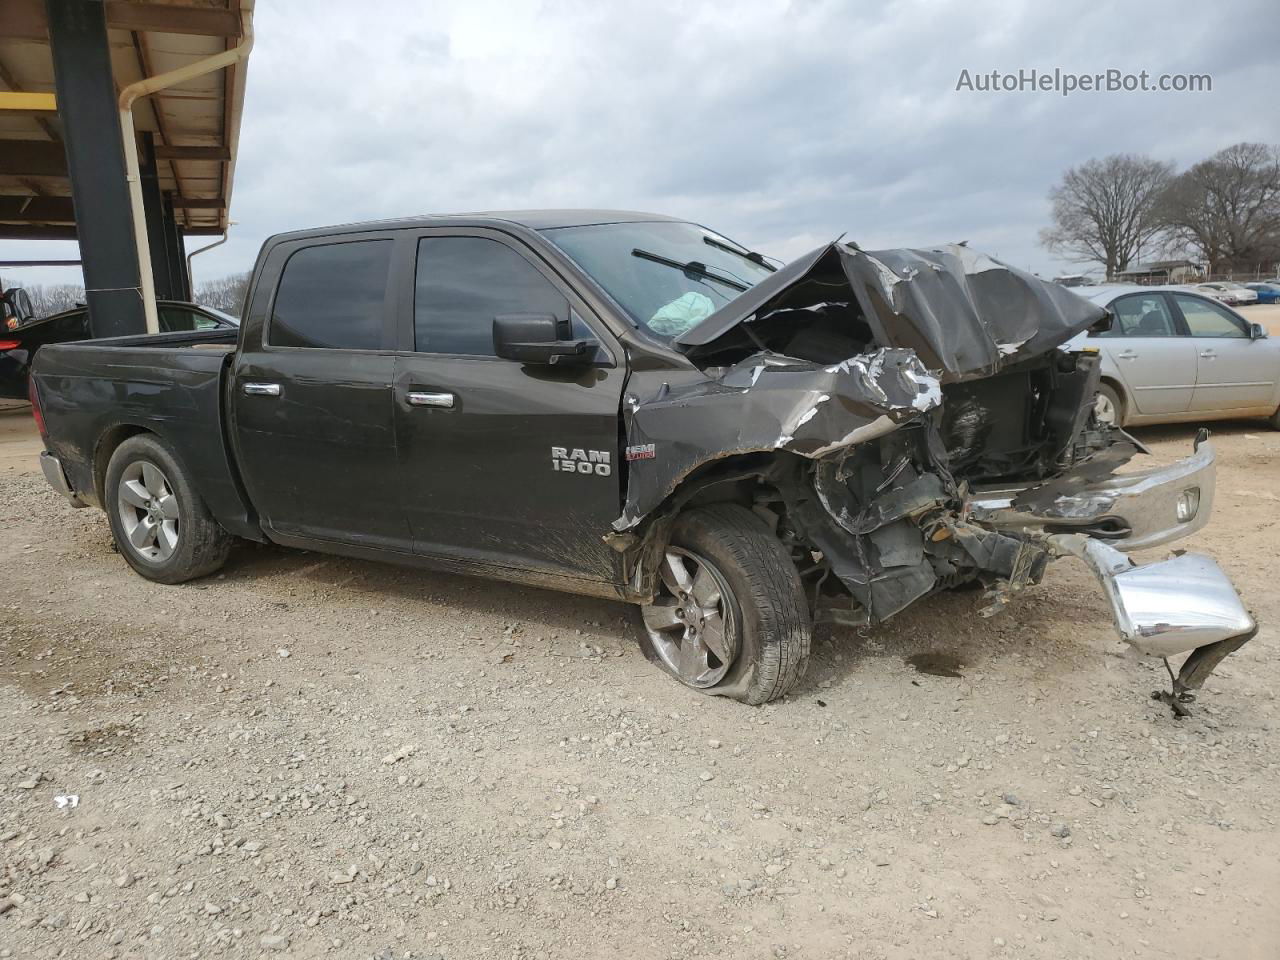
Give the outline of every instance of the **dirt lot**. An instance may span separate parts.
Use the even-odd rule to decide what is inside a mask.
[[[113,552],[102,514],[71,510],[28,471],[5,471],[0,509],[0,957],[681,957],[1266,958],[1280,955],[1276,636],[1280,530],[1280,433],[1241,422],[1217,427],[1221,469],[1215,522],[1192,545],[1219,557],[1265,626],[1257,640],[1227,662],[1200,697],[1195,718],[1178,722],[1147,695],[1167,683],[1160,665],[1123,656],[1098,590],[1081,567],[1064,561],[1002,616],[979,621],[972,593],[935,597],[879,630],[822,634],[806,684],[791,699],[760,710],[694,695],[657,673],[636,650],[637,616],[623,605],[271,548],[241,547],[221,576],[177,588],[142,581]],[[1162,458],[1189,450],[1190,426],[1141,431]],[[916,672],[907,660],[921,653],[932,669],[954,656],[957,677]]]

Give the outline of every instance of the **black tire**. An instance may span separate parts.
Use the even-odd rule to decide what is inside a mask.
[[[1115,412],[1114,426],[1120,428],[1124,426],[1126,411],[1123,398],[1115,388],[1106,382],[1099,385],[1099,397],[1104,397],[1111,405]]]
[[[808,663],[813,627],[800,576],[788,552],[760,518],[744,507],[732,504],[716,504],[691,510],[676,519],[670,544],[710,562],[728,590],[726,619],[732,626],[737,643],[737,655],[721,680],[701,692],[725,696],[756,706],[784,696],[804,675]],[[647,656],[680,678],[657,652],[647,628],[642,634]]]
[[[1267,421],[1271,428],[1275,430],[1280,430],[1280,408],[1278,408]]]
[[[105,475],[103,502],[118,551],[136,572],[150,580],[168,584],[177,584],[209,574],[223,567],[234,538],[219,525],[195,491],[189,472],[166,443],[153,435],[142,434],[129,437],[112,453]],[[155,548],[149,548],[156,556],[147,556],[146,551],[130,542],[120,502],[122,484],[126,476],[147,466],[157,467],[176,501],[174,528],[177,542],[168,556],[160,557],[159,539]],[[137,507],[138,514],[145,514],[145,509]]]

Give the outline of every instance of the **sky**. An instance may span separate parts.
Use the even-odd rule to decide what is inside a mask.
[[[1184,167],[1242,139],[1280,144],[1275,0],[1153,3],[835,2],[820,0],[645,0],[467,0],[463,2],[258,0],[231,216],[237,222],[226,244],[195,260],[195,282],[250,269],[261,242],[272,233],[318,225],[429,213],[548,207],[604,207],[659,212],[697,221],[762,252],[787,260],[842,235],[868,249],[964,241],[1007,262],[1048,276],[1084,269],[1059,260],[1039,245],[1038,233],[1049,221],[1048,191],[1067,167],[1114,152],[1142,153]],[[956,90],[962,75],[1056,69],[1080,75],[1106,71],[1209,74],[1212,92],[1073,92]],[[0,256],[74,256],[74,243],[4,244]],[[29,282],[77,282],[68,271],[28,270]]]

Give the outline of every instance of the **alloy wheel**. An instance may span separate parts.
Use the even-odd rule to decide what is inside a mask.
[[[149,461],[135,461],[127,466],[120,476],[117,495],[118,515],[129,546],[136,555],[149,562],[162,563],[172,556],[179,543],[179,504],[171,483],[162,471]]]
[[[707,688],[719,683],[736,660],[739,648],[738,631],[732,607],[730,590],[721,573],[707,559],[675,546],[666,549],[659,571],[661,583],[654,603],[642,606],[642,618],[654,649],[665,665],[682,683],[695,688]]]

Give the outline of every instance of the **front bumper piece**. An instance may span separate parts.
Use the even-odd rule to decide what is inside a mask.
[[[1189,652],[1173,682],[1173,694],[1159,696],[1181,713],[1178,703],[1200,687],[1220,661],[1252,638],[1259,628],[1225,573],[1210,556],[1185,552],[1162,561],[1138,566],[1124,552],[1163,544],[1189,535],[1207,524],[1211,512],[1215,485],[1215,460],[1212,446],[1201,433],[1192,456],[1165,467],[1117,475],[1058,494],[1048,503],[1020,495],[1019,491],[983,492],[971,504],[972,519],[996,528],[1038,534],[1056,554],[1082,559],[1098,579],[1111,605],[1115,627],[1121,638],[1145,655],[1168,658]]]
[[[1140,653],[1165,658],[1190,652],[1173,681],[1172,696],[1156,695],[1182,713],[1177,704],[1190,698],[1189,692],[1200,688],[1219,663],[1255,636],[1259,627],[1225,573],[1212,558],[1202,554],[1182,553],[1164,561],[1138,566],[1125,554],[1097,540],[1076,533],[1048,536],[1050,547],[1083,560],[1101,583],[1110,603],[1117,633]]]

